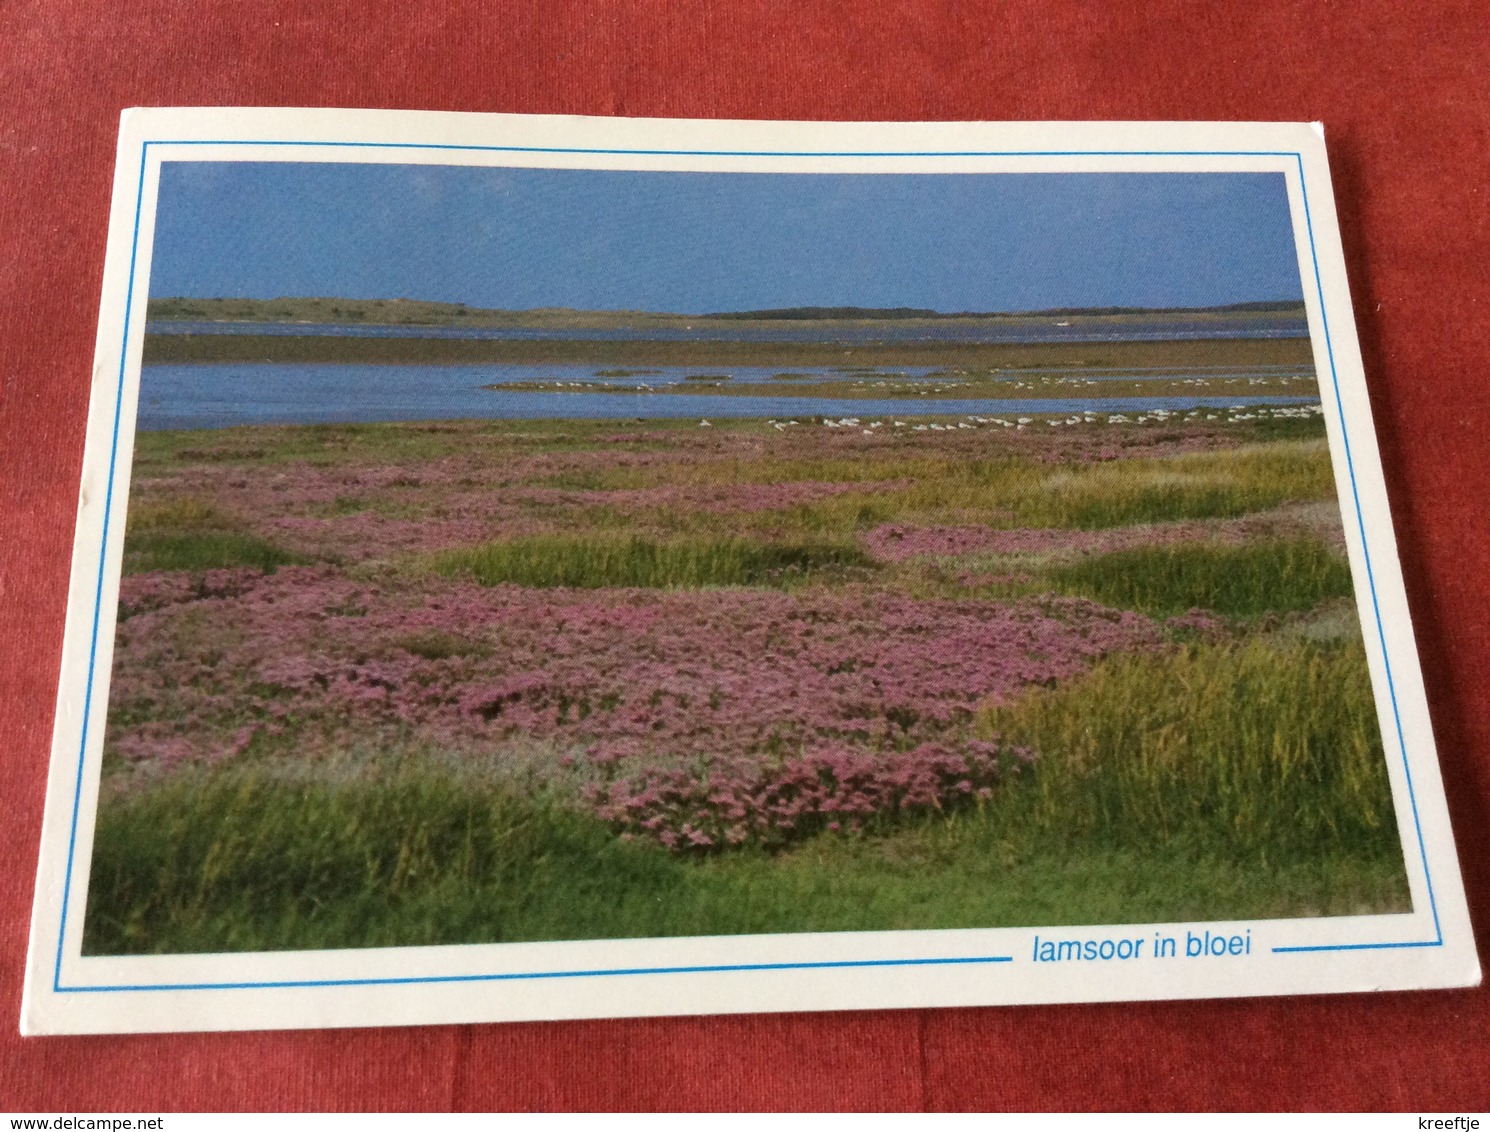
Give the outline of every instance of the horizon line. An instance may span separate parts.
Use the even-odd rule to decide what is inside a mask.
[[[863,306],[850,304],[794,304],[789,306],[701,312],[666,311],[624,307],[604,308],[553,306],[510,308],[473,306],[463,302],[402,297],[380,298],[320,295],[280,296],[273,297],[168,295],[147,297],[148,304],[181,303],[243,303],[248,304],[303,303],[422,307],[474,315],[531,315],[548,314],[644,316],[657,318],[738,319],[753,317],[765,320],[942,319],[1167,313],[1254,313],[1306,307],[1303,299],[1263,299],[1199,305],[1136,305],[1124,304],[1062,305],[1014,310],[944,311],[928,308]]]

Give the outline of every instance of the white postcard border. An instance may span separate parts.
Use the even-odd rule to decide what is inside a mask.
[[[1471,984],[1479,979],[1355,335],[1322,138],[1316,127],[1271,124],[875,124],[683,122],[349,111],[148,110],[126,112],[121,131],[22,1024],[23,1033],[279,1028],[754,1011],[1094,1001],[1332,992]],[[1331,448],[1415,911],[1409,914],[1220,923],[1068,926],[1047,930],[1064,938],[1115,940],[1208,934],[1247,940],[1244,956],[1054,965],[1027,962],[1038,928],[805,934],[180,956],[82,957],[82,919],[96,803],[143,334],[159,162],[166,160],[401,161],[405,162],[591,168],[852,172],[1137,171],[1271,170],[1285,174]]]

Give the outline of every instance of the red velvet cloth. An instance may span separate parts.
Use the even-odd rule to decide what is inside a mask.
[[[1198,4],[1177,0],[1104,2],[781,4],[766,0],[594,2],[225,3],[202,0],[11,0],[0,7],[0,781],[7,817],[0,829],[0,1108],[27,1110],[612,1108],[1356,1109],[1457,1110],[1490,1108],[1490,995],[1485,990],[1241,1001],[886,1012],[249,1034],[23,1039],[15,1031],[39,833],[118,116],[127,105],[298,105],[717,118],[1320,120],[1325,124],[1366,367],[1451,810],[1479,935],[1490,912],[1490,685],[1484,661],[1490,630],[1490,440],[1490,204],[1486,198],[1490,18],[1482,1]]]

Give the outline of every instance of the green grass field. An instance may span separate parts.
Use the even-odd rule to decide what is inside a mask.
[[[818,838],[779,854],[743,850],[694,861],[647,843],[618,841],[604,823],[575,811],[576,784],[543,776],[523,780],[499,763],[443,758],[421,751],[314,766],[274,759],[179,773],[147,789],[125,790],[104,810],[90,891],[87,950],[94,952],[249,950],[580,938],[1258,918],[1408,910],[1372,696],[1358,639],[1324,642],[1252,640],[1239,645],[1181,647],[1156,658],[1112,658],[1072,685],[983,709],[979,727],[1035,749],[1044,756],[988,803],[872,836]]]
[[[1239,547],[1193,544],[1124,550],[1056,564],[1043,571],[1042,580],[1059,592],[1090,598],[1118,608],[1138,610],[1159,617],[1175,616],[1195,607],[1235,619],[1308,610],[1329,599],[1348,597],[1352,592],[1349,568],[1340,554],[1316,539],[1258,541]]]
[[[669,588],[807,582],[827,571],[873,567],[873,560],[850,541],[778,544],[723,537],[697,537],[660,542],[630,536],[590,537],[539,536],[441,552],[434,558],[433,569],[449,576],[468,575],[485,585],[510,584],[530,586]]]
[[[1409,898],[1320,421],[1279,419],[1064,432],[873,436],[774,431],[761,422],[447,422],[141,434],[123,566],[142,594],[121,631],[86,919],[88,954],[311,948],[552,939],[1286,917],[1408,910]],[[797,651],[838,639],[824,600],[851,599],[862,618],[891,603],[924,602],[925,651],[934,657],[940,618],[1062,596],[1096,603],[1104,618],[1152,619],[1150,643],[1100,657],[1061,681],[1037,679],[948,719],[937,742],[998,741],[1035,756],[988,796],[782,844],[676,853],[643,836],[627,840],[585,800],[598,770],[553,738],[519,731],[457,744],[430,737],[479,725],[454,707],[466,684],[546,676],[517,666],[507,624],[437,617],[429,609],[469,598],[462,585],[605,610],[651,609],[656,594],[687,594],[719,608],[761,592],[811,612]],[[255,606],[234,587],[298,569],[328,594],[299,643],[252,651],[244,633]],[[876,557],[874,534],[890,523],[913,533],[1028,537],[1031,548]],[[404,723],[370,725],[358,712],[406,692]],[[703,650],[676,666],[677,687],[709,677]],[[901,754],[915,742],[892,728],[861,751]],[[296,684],[261,668],[292,661],[317,674]],[[854,677],[856,639],[844,638],[843,679]],[[250,580],[207,582],[226,567]],[[443,710],[446,731],[419,730]],[[1197,609],[1202,622],[1168,622]]]

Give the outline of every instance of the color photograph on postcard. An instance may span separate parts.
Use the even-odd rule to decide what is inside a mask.
[[[162,165],[85,953],[122,954],[1302,916],[1408,910],[1409,898],[1326,438],[1284,181],[1279,173],[1096,173],[863,176],[182,161]]]
[[[23,1024],[30,1032],[325,1025],[1277,993],[1440,985],[1477,977],[1354,338],[1320,141],[1308,127],[731,126],[334,112],[149,111],[125,117]]]

